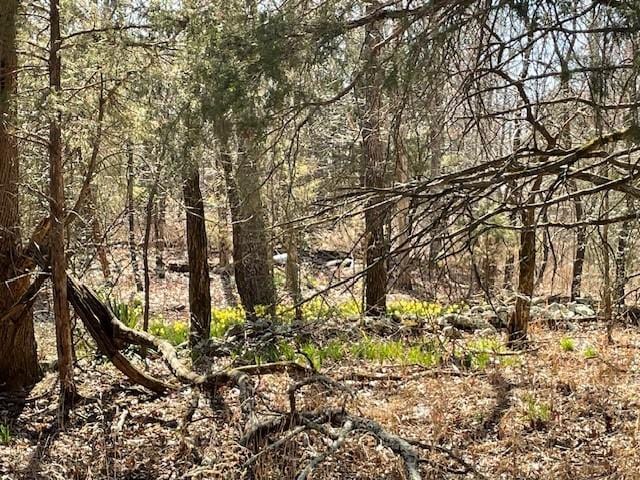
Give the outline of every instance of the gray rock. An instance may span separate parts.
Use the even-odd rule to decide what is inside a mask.
[[[450,314],[443,317],[444,319],[446,316],[446,324],[454,327],[461,330],[465,330],[470,331],[479,330],[487,328],[492,328],[492,325],[481,317],[471,317],[467,315],[459,314]]]
[[[560,311],[564,308],[565,308],[562,304],[558,303],[552,303],[548,305],[546,309],[549,312],[556,312]]]
[[[488,337],[493,336],[497,334],[497,329],[492,326],[483,329],[478,332],[478,335],[482,337]]]
[[[575,303],[586,305],[592,307],[595,305],[596,301],[595,299],[588,297],[578,297],[575,299]]]
[[[451,325],[448,325],[443,328],[442,332],[443,336],[449,339],[458,339],[462,338],[462,332],[455,327]]]
[[[544,317],[544,313],[545,309],[542,307],[537,305],[533,305],[530,309],[530,314],[532,318],[539,318]]]
[[[531,300],[531,305],[537,306],[541,306],[545,304],[546,303],[546,299],[543,297],[539,297],[533,297],[532,302]]]
[[[574,305],[573,309],[572,309],[576,316],[585,317],[591,317],[595,316],[595,311],[588,305],[578,303]]]

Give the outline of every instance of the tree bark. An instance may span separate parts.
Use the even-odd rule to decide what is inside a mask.
[[[514,247],[510,240],[505,241],[506,246],[507,254],[505,261],[503,276],[502,288],[505,290],[513,291],[513,280],[515,268],[515,260]],[[509,225],[516,225],[517,216],[509,214]]]
[[[618,313],[623,313],[625,305],[625,288],[628,280],[626,271],[627,255],[629,247],[629,240],[631,235],[632,223],[630,220],[625,220],[621,226],[618,238],[615,260],[615,290],[614,294]],[[632,197],[627,195],[625,199],[626,201],[626,211],[629,215],[634,212],[635,206]]]
[[[136,290],[141,293],[144,290],[138,262],[135,238],[135,217],[134,194],[134,154],[132,144],[127,144],[127,168],[126,172],[127,188],[127,196],[126,200],[127,204],[128,236],[131,264]]]
[[[0,10],[0,390],[16,390],[34,384],[40,377],[31,308],[19,308],[15,314],[11,308],[21,297],[27,289],[29,280],[17,266],[21,244],[18,190],[19,168],[17,143],[14,134],[16,119],[17,59],[16,48],[16,20],[18,0],[6,0]]]
[[[413,286],[412,277],[410,269],[411,261],[410,248],[411,226],[409,220],[409,214],[411,203],[411,199],[407,197],[403,197],[396,203],[396,227],[398,232],[396,244],[398,249],[405,250],[398,254],[400,259],[397,262],[398,273],[397,274],[396,287],[401,290],[408,291],[413,290]],[[401,127],[397,126],[394,139],[396,154],[396,181],[401,184],[409,182],[409,171],[408,158],[403,144]],[[398,122],[402,121],[398,118]]]
[[[49,251],[51,263],[54,311],[60,385],[60,403],[63,413],[67,411],[76,394],[76,390],[73,375],[73,351],[72,330],[67,292],[67,282],[65,248],[65,216],[64,177],[62,157],[62,140],[61,131],[62,111],[58,109],[51,114],[49,139],[50,181],[50,213],[52,221],[49,239]],[[50,0],[50,56],[49,61],[50,95],[61,95],[61,69],[59,0]],[[53,103],[58,104],[60,99]]]
[[[229,233],[228,208],[227,199],[225,198],[224,179],[221,183],[216,183],[216,191],[219,201],[216,209],[218,222],[218,249],[220,276],[224,297],[227,305],[233,306],[237,306],[237,299],[230,269],[231,262],[232,248],[230,244]]]
[[[149,250],[153,218],[153,209],[157,192],[159,187],[160,173],[162,166],[162,160],[158,164],[158,172],[149,192],[145,213],[145,228],[143,244],[143,263],[144,293],[143,331],[147,332],[149,327],[150,307],[150,287],[151,281],[150,277],[149,256]]]
[[[367,63],[359,89],[363,100],[361,115],[361,125],[363,153],[363,187],[384,187],[385,154],[381,136],[381,112],[383,73],[379,64],[379,45],[383,37],[380,23],[373,22],[366,25],[362,56]],[[366,315],[381,316],[386,313],[387,274],[387,260],[389,248],[384,229],[386,222],[387,206],[376,206],[380,199],[373,197],[367,204],[365,215],[365,241],[366,245],[365,256],[365,300],[364,311]],[[373,2],[367,9],[369,13],[380,6]]]
[[[101,269],[105,281],[109,283],[111,275],[110,267],[107,255],[107,248],[103,237],[101,225],[97,213],[97,209],[95,191],[95,187],[91,186],[88,195],[88,207],[90,219],[91,236],[96,249],[96,253]]]
[[[507,328],[508,334],[508,345],[514,348],[520,348],[526,344],[530,313],[531,300],[533,296],[536,265],[536,242],[535,219],[535,208],[526,206],[521,210],[522,228],[520,236],[519,265],[518,293],[515,306],[515,310],[509,320]],[[540,176],[533,184],[531,193],[527,202],[529,204],[535,200],[535,192],[539,189],[542,179]]]
[[[573,262],[571,289],[570,297],[572,302],[581,295],[581,290],[583,270],[585,259],[587,243],[587,231],[585,226],[579,226],[576,230],[576,247]],[[573,202],[576,220],[576,222],[581,222],[584,216],[582,199],[578,196]],[[569,183],[570,187],[573,191],[576,189],[575,184]]]
[[[189,274],[190,335],[189,342],[192,348],[210,337],[211,309],[210,282],[207,253],[207,239],[204,204],[200,187],[200,177],[197,164],[185,158],[187,164],[183,172],[183,192],[186,211],[186,228]]]
[[[249,320],[257,317],[256,307],[264,306],[269,313],[275,313],[276,300],[271,251],[268,244],[261,194],[261,188],[258,165],[253,157],[255,153],[251,151],[250,138],[243,138],[238,152],[237,165],[234,172],[232,155],[229,151],[229,137],[224,126],[219,133],[222,146],[221,158],[232,219],[233,251],[235,279],[241,301]]]
[[[300,270],[298,246],[298,233],[296,227],[290,227],[287,237],[287,258],[285,267],[286,281],[286,286],[295,307],[295,321],[299,322],[303,321],[301,304],[302,298],[300,279]]]
[[[166,274],[166,268],[164,260],[164,252],[166,245],[165,235],[166,213],[166,194],[161,190],[157,196],[156,213],[154,221],[155,247],[156,252],[155,263],[155,270],[156,276],[160,279],[164,279]]]

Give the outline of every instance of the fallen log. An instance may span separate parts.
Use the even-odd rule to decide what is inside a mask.
[[[96,296],[89,288],[81,284],[69,274],[67,280],[67,285],[69,300],[75,311],[95,341],[100,351],[110,360],[112,364],[133,382],[157,393],[163,393],[169,390],[175,389],[175,387],[138,370],[120,351],[120,347],[114,335],[112,320],[113,315],[108,308]]]
[[[69,300],[77,314],[95,341],[101,352],[108,357],[115,366],[133,382],[158,393],[174,390],[177,386],[164,382],[148,375],[134,367],[120,351],[125,344],[141,346],[155,351],[161,356],[177,379],[184,384],[214,390],[224,385],[232,384],[238,387],[243,401],[250,405],[253,389],[249,376],[289,372],[307,375],[312,374],[311,370],[295,362],[276,362],[259,365],[252,365],[230,368],[199,375],[186,367],[180,360],[174,347],[168,342],[149,333],[132,329],[123,324],[97,296],[91,289],[81,283],[71,275],[68,275],[68,283]]]

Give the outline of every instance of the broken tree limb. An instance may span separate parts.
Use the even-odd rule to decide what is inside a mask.
[[[43,273],[40,273],[24,292],[21,296],[0,318],[0,324],[4,323],[12,319],[21,319],[27,310],[28,310],[32,307],[41,288],[44,283],[49,276]]]
[[[337,428],[344,429],[348,421],[351,425],[350,431],[364,432],[372,435],[378,439],[380,443],[400,457],[403,462],[406,477],[410,480],[421,480],[419,465],[420,460],[417,452],[408,441],[387,431],[378,423],[372,420],[353,415],[342,409],[322,409],[309,412],[294,412],[271,419],[256,425],[241,438],[240,443],[246,446],[258,444],[261,440],[273,434],[286,433],[292,431],[298,432],[300,426],[305,425],[314,430],[331,437],[334,441],[334,446],[340,437],[340,432],[336,435],[327,435],[321,425],[327,423]],[[335,452],[330,447],[331,453]]]
[[[349,434],[353,429],[353,423],[349,420],[347,420],[338,434],[336,438],[326,451],[319,454],[314,457],[296,478],[296,480],[306,480],[316,467],[339,449],[343,446]]]
[[[128,359],[119,351],[119,347],[113,334],[113,329],[110,319],[112,315],[108,308],[85,286],[80,284],[69,274],[67,280],[69,300],[75,311],[95,341],[101,352],[109,358],[113,365],[132,381],[156,393],[163,393],[169,390],[175,389],[175,387],[148,375],[134,367]]]
[[[221,386],[232,384],[239,388],[243,404],[248,408],[250,399],[253,395],[253,388],[249,376],[289,372],[308,375],[312,372],[307,368],[294,362],[276,362],[259,365],[249,365],[216,371],[204,375],[193,372],[181,362],[174,347],[168,342],[145,332],[129,328],[119,321],[106,305],[99,299],[93,291],[69,274],[68,285],[70,302],[100,349],[112,362],[115,366],[134,382],[158,393],[177,388],[154,378],[136,369],[120,352],[123,343],[147,347],[159,353],[177,379],[184,384],[215,389]]]

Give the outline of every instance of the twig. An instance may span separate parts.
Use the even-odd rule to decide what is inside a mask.
[[[353,430],[353,421],[347,420],[336,438],[326,451],[314,457],[304,469],[297,477],[297,480],[306,480],[307,478],[316,467],[339,449],[345,442],[349,433]]]

